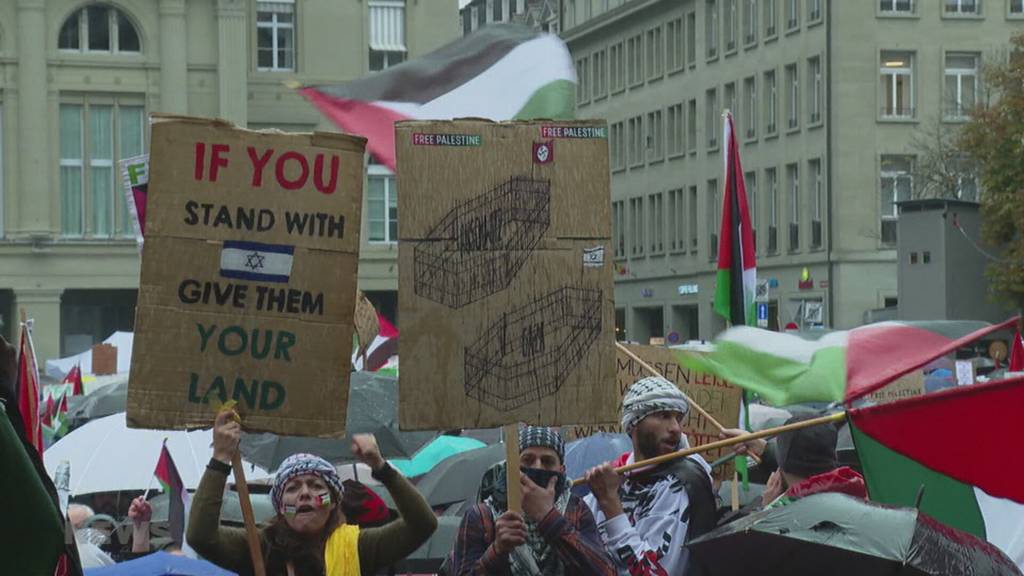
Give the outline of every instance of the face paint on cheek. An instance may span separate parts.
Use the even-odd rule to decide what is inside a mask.
[[[326,508],[331,505],[330,491],[313,496],[313,507]],[[282,514],[287,517],[294,518],[298,513],[298,506],[292,505],[284,505],[282,508]]]

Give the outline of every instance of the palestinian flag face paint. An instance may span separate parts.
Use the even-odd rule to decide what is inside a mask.
[[[311,505],[314,510],[330,507],[332,501],[330,491],[327,491],[314,496]],[[296,505],[284,505],[282,512],[286,517],[293,518],[297,515],[299,510],[303,505],[298,504]]]

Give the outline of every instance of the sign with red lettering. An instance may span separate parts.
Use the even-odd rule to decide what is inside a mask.
[[[726,428],[738,428],[742,390],[712,374],[695,372],[682,365],[679,360],[680,354],[698,354],[659,347],[635,345],[627,345],[628,349],[642,359],[662,376],[676,384],[690,398]],[[595,390],[595,394],[615,394],[620,406],[626,391],[637,380],[651,375],[634,360],[617,348],[616,353],[617,365],[615,389]],[[719,440],[717,429],[695,410],[691,410],[683,423],[682,430],[687,436],[691,445],[696,446]],[[574,425],[566,427],[567,440],[589,436],[598,432],[623,432],[619,422],[595,425]],[[715,468],[715,477],[721,479],[732,476],[732,464]],[[727,453],[730,449],[721,449],[701,454],[709,463]]]
[[[333,134],[285,134],[242,130],[220,121],[171,116],[153,123],[146,228],[128,399],[128,419],[130,426],[169,429],[210,425],[216,406],[234,400],[247,429],[311,436],[339,436],[344,430],[351,356],[341,347],[352,341],[362,198],[364,138]]]

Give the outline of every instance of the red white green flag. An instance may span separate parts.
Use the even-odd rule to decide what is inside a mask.
[[[459,117],[487,118],[495,121],[532,118],[561,119],[573,118],[575,113],[576,75],[573,61],[566,46],[557,36],[540,32],[522,25],[497,24],[486,26],[431,53],[359,79],[341,84],[304,86],[298,90],[329,119],[344,131],[366,137],[368,150],[382,163],[395,171],[394,122],[412,119],[449,119]]]
[[[38,370],[31,333],[33,321],[29,320],[21,324],[22,328],[19,345],[18,368],[18,385],[19,411],[23,419],[25,436],[41,456],[44,449],[40,408],[40,389],[38,375]]]
[[[714,309],[734,326],[752,325],[756,323],[754,307],[754,298],[756,287],[756,264],[754,240],[740,156],[735,135],[734,121],[731,112],[724,113],[724,188],[721,225],[718,248],[718,265],[714,303]]]
[[[168,496],[169,502],[168,521],[170,536],[180,546],[184,545],[184,535],[186,512],[189,497],[177,468],[165,443],[162,448],[161,452],[154,474],[161,485],[162,489]]]
[[[871,499],[883,503],[915,507],[920,492],[920,509],[943,523],[976,535],[999,547],[1024,570],[1024,459],[1019,458],[1020,414],[1024,413],[1024,378],[959,387],[880,405],[848,410],[847,415]]]

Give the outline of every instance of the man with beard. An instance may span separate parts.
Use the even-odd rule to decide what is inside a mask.
[[[497,483],[483,501],[464,515],[450,560],[449,575],[541,576],[614,576],[616,572],[612,558],[606,553],[598,535],[593,515],[581,499],[571,494],[569,483],[565,475],[563,442],[558,432],[542,427],[525,427],[519,434],[523,514],[507,511],[507,504],[504,466],[493,475]]]
[[[689,403],[676,385],[661,377],[646,377],[630,386],[623,401],[622,426],[633,442],[633,451],[622,455],[617,461],[596,467],[587,472],[585,478],[592,491],[585,501],[594,513],[602,539],[616,561],[619,574],[631,576],[674,576],[688,574],[688,553],[683,543],[713,529],[717,517],[709,464],[697,455],[634,471],[620,478],[614,468],[687,448],[690,444],[680,429],[689,410]]]

